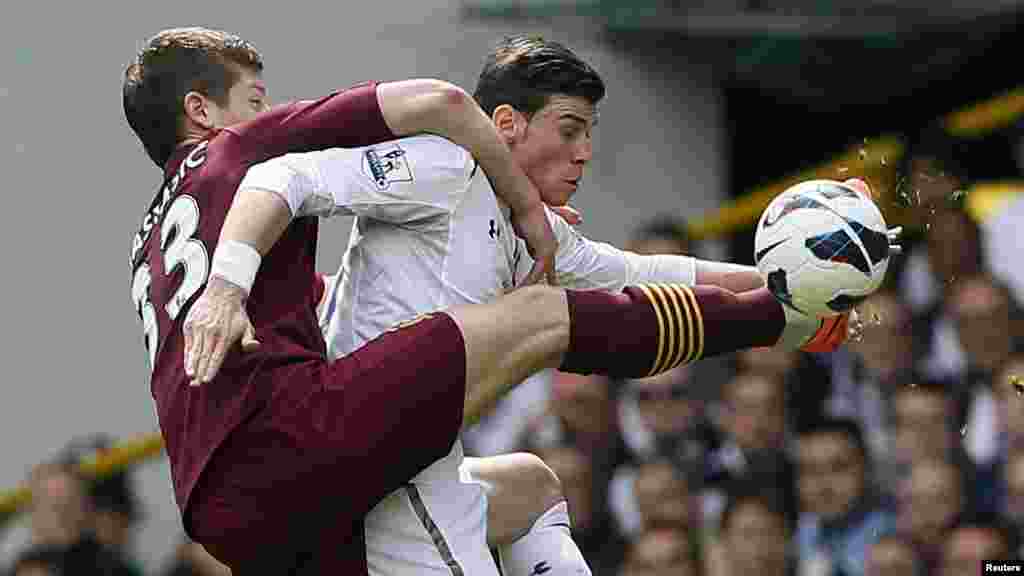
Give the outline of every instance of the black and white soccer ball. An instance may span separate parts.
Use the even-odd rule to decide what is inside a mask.
[[[827,317],[847,311],[878,289],[883,282],[889,261],[889,240],[885,221],[875,202],[849,185],[834,180],[809,180],[792,186],[772,200],[760,218],[755,234],[755,262],[768,287],[783,305],[808,315]]]

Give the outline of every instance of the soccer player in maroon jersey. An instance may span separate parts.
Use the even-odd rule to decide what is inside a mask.
[[[441,81],[427,80],[362,85],[315,101],[291,103],[270,110],[261,76],[262,60],[253,47],[235,36],[211,30],[194,28],[163,31],[152,39],[126,72],[123,97],[126,117],[151,159],[165,170],[165,180],[147,212],[131,249],[132,299],[141,318],[152,371],[151,386],[171,463],[175,492],[188,531],[238,571],[267,570],[280,574],[304,564],[314,571],[360,570],[360,555],[338,553],[323,564],[306,552],[316,549],[317,512],[321,507],[351,514],[353,526],[339,528],[332,514],[333,551],[348,537],[361,539],[358,519],[380,491],[393,489],[448,450],[461,421],[463,365],[449,360],[463,355],[461,340],[452,323],[425,323],[397,337],[411,345],[411,334],[448,332],[450,336],[437,338],[436,356],[422,355],[420,365],[406,364],[405,375],[390,373],[397,383],[420,370],[436,373],[444,384],[389,404],[388,418],[374,412],[374,406],[388,400],[388,385],[359,391],[345,384],[373,367],[375,353],[369,349],[356,363],[328,365],[314,310],[313,279],[317,220],[311,217],[295,221],[264,263],[264,274],[252,284],[247,305],[263,342],[259,349],[233,359],[215,387],[191,388],[182,363],[182,325],[191,302],[218,266],[209,259],[240,179],[250,165],[287,152],[374,143],[424,131],[436,132],[474,151],[498,185],[520,209],[519,230],[544,258],[554,254],[554,242],[536,192],[516,165],[485,115],[464,91]],[[337,398],[315,403],[327,412],[298,416],[295,431],[312,442],[293,446],[274,436],[275,424],[294,418],[301,402],[311,401],[314,393]],[[390,455],[343,487],[334,467],[377,455]],[[375,440],[429,421],[421,442],[402,441],[401,450]],[[322,499],[292,488],[314,481],[333,487],[332,499]],[[251,505],[250,516],[231,515],[238,501]],[[301,461],[274,459],[275,449]],[[534,269],[541,278],[546,264]],[[270,415],[268,405],[281,410]]]

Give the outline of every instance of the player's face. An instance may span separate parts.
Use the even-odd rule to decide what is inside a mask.
[[[586,165],[592,157],[592,131],[596,123],[595,106],[582,97],[555,95],[550,98],[547,104],[534,115],[522,130],[517,130],[515,138],[511,144],[512,151],[520,165],[539,189],[544,202],[553,206],[565,205],[578,189]]]
[[[250,120],[270,108],[266,87],[259,73],[250,69],[240,68],[238,80],[229,91],[226,106],[222,107],[212,100],[208,100],[209,112],[215,128],[222,128],[242,123]]]

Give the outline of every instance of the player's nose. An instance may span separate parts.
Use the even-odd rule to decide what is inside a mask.
[[[593,153],[593,147],[591,138],[588,135],[580,144],[577,148],[574,159],[575,163],[582,164],[586,164],[592,159]]]

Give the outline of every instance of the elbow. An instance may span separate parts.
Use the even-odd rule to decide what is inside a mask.
[[[432,119],[444,120],[454,118],[458,118],[465,114],[466,109],[473,105],[473,97],[462,88],[449,82],[441,80],[432,80],[425,99],[426,105],[424,112]]]
[[[467,109],[473,105],[473,99],[465,90],[449,82],[437,79],[417,79],[383,84],[377,89],[386,123],[398,137],[422,133],[432,133],[447,135],[453,123],[467,116]]]

